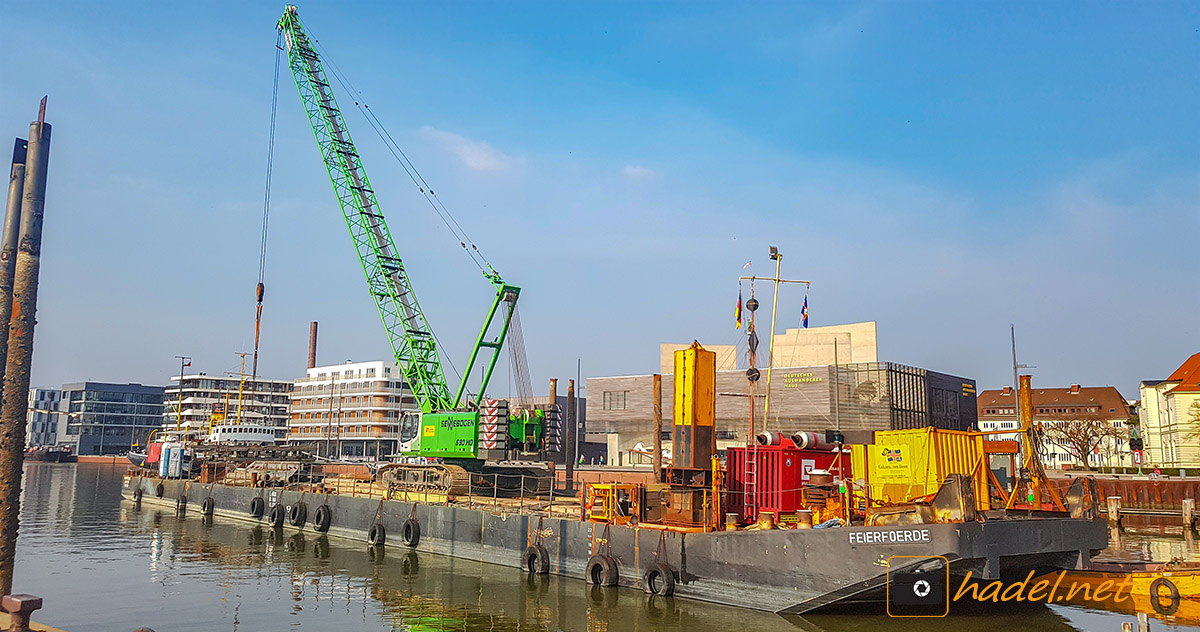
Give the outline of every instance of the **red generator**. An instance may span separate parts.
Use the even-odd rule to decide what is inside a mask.
[[[849,474],[849,454],[847,450],[839,461],[837,447],[830,445],[823,445],[815,433],[798,433],[788,438],[776,433],[768,432],[757,436],[755,447],[727,447],[726,504],[729,512],[739,514],[743,523],[757,521],[759,511],[774,512],[777,520],[786,522],[788,516],[795,516],[798,510],[805,508],[803,488],[809,484],[812,470],[822,470],[831,474],[834,479],[841,478],[842,470]],[[753,494],[753,502],[745,502],[748,494]]]

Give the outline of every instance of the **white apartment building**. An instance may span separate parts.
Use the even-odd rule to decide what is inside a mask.
[[[60,389],[36,388],[30,388],[29,392],[26,435],[26,447],[43,446],[51,446],[58,443],[58,423],[60,415],[58,411],[62,393]],[[64,421],[66,417],[62,414]]]
[[[402,411],[418,411],[419,407],[398,366],[384,361],[368,361],[308,368],[305,377],[296,379],[291,393],[292,403],[288,437],[290,443],[315,443],[319,454],[335,457],[353,457],[375,458],[395,454],[399,442]]]
[[[172,384],[165,387],[163,395],[163,430],[175,430],[177,426],[207,432],[214,413],[224,412],[225,423],[237,422],[275,426],[277,440],[285,439],[287,433],[293,381],[231,376],[223,377],[198,373],[182,376],[182,393],[180,386],[181,378],[177,375],[170,378]]]

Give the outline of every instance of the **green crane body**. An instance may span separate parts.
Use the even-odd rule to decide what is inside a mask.
[[[362,164],[319,59],[293,5],[288,5],[276,27],[283,33],[290,68],[365,275],[396,360],[422,411],[417,449],[405,455],[464,460],[480,459],[480,404],[464,401],[464,392],[477,360],[486,363],[478,393],[482,400],[500,354],[521,289],[506,283],[489,264],[483,274],[496,289],[496,295],[456,393],[451,396],[440,359],[436,339],[421,309]],[[543,414],[537,414],[535,419],[506,418],[507,440],[527,448],[541,444]],[[487,332],[495,327],[499,331],[490,339]]]

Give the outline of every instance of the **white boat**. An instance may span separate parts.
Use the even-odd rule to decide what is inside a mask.
[[[256,423],[244,420],[240,422],[231,420],[227,422],[212,426],[206,438],[206,443],[225,444],[273,444],[277,442],[275,426]]]

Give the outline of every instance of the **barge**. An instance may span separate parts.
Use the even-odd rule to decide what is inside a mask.
[[[1086,568],[1092,555],[1107,546],[1108,531],[1104,519],[1064,516],[1008,516],[964,522],[826,528],[687,532],[654,525],[614,525],[532,511],[512,513],[493,507],[337,494],[320,494],[295,489],[240,486],[156,477],[143,471],[129,471],[123,490],[126,499],[289,531],[310,531],[381,546],[409,549],[506,566],[520,573],[548,574],[784,614],[799,614],[838,604],[884,601],[890,556],[904,556],[914,564],[945,558],[951,575],[1020,580],[1031,570],[1039,573],[1068,568]],[[612,565],[597,572],[596,557]]]
[[[282,531],[307,531],[359,541],[373,547],[397,547],[509,567],[513,572],[574,578],[603,587],[620,587],[783,614],[800,614],[850,604],[874,604],[882,613],[892,573],[936,573],[951,585],[968,579],[1014,581],[1055,570],[1088,570],[1092,557],[1109,544],[1095,479],[1076,479],[1062,495],[1046,483],[1034,450],[1026,449],[1025,474],[1010,490],[1000,485],[989,466],[994,455],[1018,455],[1017,442],[989,440],[987,434],[930,429],[873,432],[856,442],[837,432],[758,435],[755,445],[728,449],[723,459],[714,449],[715,355],[696,344],[676,354],[677,384],[672,430],[675,459],[654,483],[616,482],[584,485],[577,495],[556,493],[554,478],[501,486],[496,473],[474,472],[452,487],[433,484],[426,478],[403,476],[404,467],[355,472],[307,457],[299,447],[246,450],[205,461],[197,479],[134,468],[126,474],[123,491],[128,500],[198,512],[207,519],[238,520]]]

